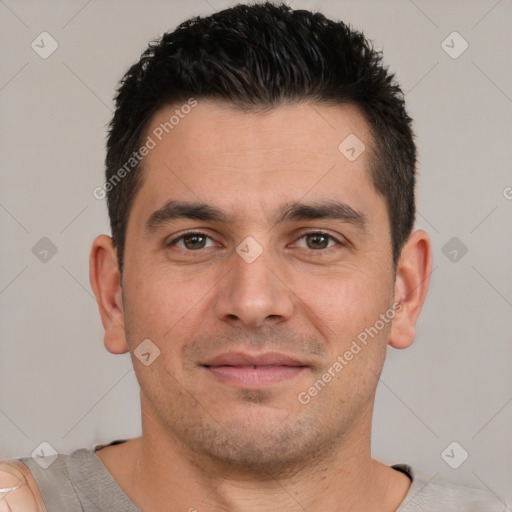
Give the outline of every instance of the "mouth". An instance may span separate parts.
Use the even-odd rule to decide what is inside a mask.
[[[273,353],[269,353],[254,355],[233,352],[219,355],[200,365],[207,370],[210,375],[216,379],[226,383],[247,388],[258,388],[282,382],[293,378],[305,371],[310,365],[283,354]]]

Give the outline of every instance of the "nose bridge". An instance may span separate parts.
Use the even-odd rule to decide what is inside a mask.
[[[252,327],[259,327],[270,320],[277,321],[283,321],[289,318],[293,312],[293,299],[291,290],[283,283],[284,279],[279,277],[279,263],[278,258],[268,246],[263,246],[252,237],[248,237],[239,245],[229,261],[230,271],[219,287],[217,299],[215,303],[216,315],[221,320],[245,324]]]

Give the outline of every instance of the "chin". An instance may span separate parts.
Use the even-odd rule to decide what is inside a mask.
[[[249,415],[241,420],[231,417],[221,425],[213,420],[187,429],[187,439],[183,441],[199,455],[205,456],[218,465],[224,465],[231,470],[236,469],[240,473],[267,479],[281,478],[286,474],[295,474],[304,468],[310,468],[316,459],[324,459],[332,451],[333,445],[332,440],[320,423],[314,419],[290,421],[290,415],[276,419],[274,413],[270,419],[261,410],[259,414]]]

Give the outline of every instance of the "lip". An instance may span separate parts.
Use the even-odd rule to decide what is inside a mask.
[[[307,364],[287,355],[274,352],[268,352],[260,354],[253,354],[238,352],[227,352],[218,355],[206,361],[202,366],[287,366],[291,367],[304,366],[308,366]]]
[[[229,384],[247,388],[259,388],[285,381],[297,376],[308,368],[307,364],[287,355],[273,352],[258,354],[251,354],[236,352],[231,352],[217,355],[201,365],[215,378]]]

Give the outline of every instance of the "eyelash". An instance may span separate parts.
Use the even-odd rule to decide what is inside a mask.
[[[324,231],[309,231],[301,234],[296,240],[300,240],[304,238],[309,235],[319,235],[327,237],[341,246],[344,247],[348,246],[348,243],[338,239],[329,233]],[[176,244],[180,241],[186,237],[196,235],[202,236],[208,238],[212,240],[213,239],[204,232],[196,231],[189,231],[173,239],[166,244],[168,247],[177,245]],[[330,251],[335,246],[331,246],[326,248],[317,250],[305,248],[310,251],[316,255],[320,255]],[[200,249],[194,250],[182,249],[188,252],[198,252],[202,250]]]

